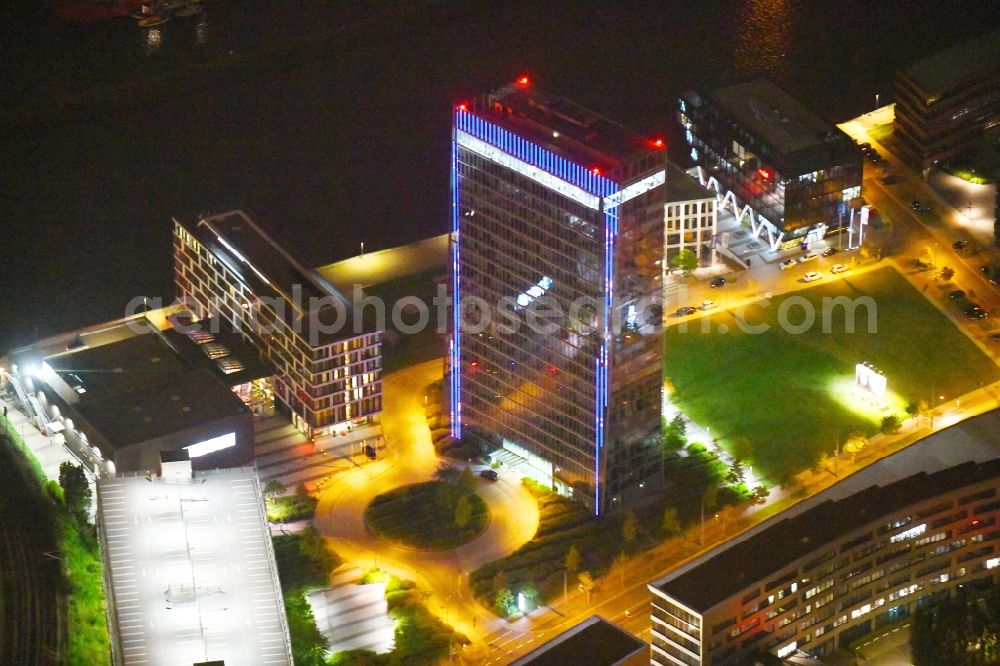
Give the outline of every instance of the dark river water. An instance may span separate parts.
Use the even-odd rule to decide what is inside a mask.
[[[210,0],[202,18],[175,18],[156,32],[140,29],[128,18],[89,24],[67,23],[25,0],[1,8],[0,50],[3,166],[0,170],[0,352],[44,335],[119,316],[133,295],[171,297],[170,215],[246,207],[309,265],[355,255],[362,240],[370,251],[448,230],[449,124],[451,104],[527,73],[540,85],[644,131],[676,135],[671,120],[675,93],[766,74],[831,121],[850,117],[892,98],[892,71],[926,54],[1000,24],[1000,3],[983,0],[818,1],[802,0],[471,2],[355,2]]]

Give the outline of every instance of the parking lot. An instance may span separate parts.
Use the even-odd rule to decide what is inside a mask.
[[[136,477],[106,479],[99,484],[100,526],[105,544],[104,555],[112,584],[112,600],[122,663],[175,665],[217,660],[230,664],[291,664],[286,622],[256,475],[252,469],[217,471],[182,482]]]

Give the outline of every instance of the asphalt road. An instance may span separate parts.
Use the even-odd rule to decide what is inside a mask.
[[[493,615],[474,599],[468,585],[468,573],[482,565],[509,554],[533,537],[538,525],[537,504],[518,479],[502,477],[496,482],[480,481],[479,492],[490,508],[490,520],[484,533],[468,544],[449,551],[419,550],[379,538],[369,532],[363,522],[364,509],[377,496],[399,487],[432,479],[440,466],[452,463],[438,457],[434,450],[424,413],[423,398],[426,387],[443,376],[441,359],[436,359],[389,374],[383,381],[384,401],[382,425],[387,444],[387,453],[384,459],[335,475],[320,497],[316,513],[316,526],[346,563],[365,569],[376,567],[415,581],[427,594],[425,602],[428,608],[465,635],[476,641],[505,623]]]

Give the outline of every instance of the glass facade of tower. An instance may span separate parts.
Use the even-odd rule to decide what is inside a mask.
[[[452,344],[453,434],[474,438],[485,446],[518,454],[532,470],[530,475],[584,501],[597,512],[614,503],[626,501],[659,477],[658,443],[660,424],[661,349],[659,261],[663,240],[663,199],[666,158],[662,151],[648,150],[606,172],[581,163],[554,145],[528,139],[500,117],[458,109],[455,114],[453,181],[456,324]]]

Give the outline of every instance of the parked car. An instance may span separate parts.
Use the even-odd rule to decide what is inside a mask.
[[[828,247],[828,248],[824,250],[821,254],[821,256],[826,257],[832,256],[838,252],[838,249],[833,247]]]
[[[480,472],[480,477],[487,480],[492,481],[498,481],[498,474],[495,470],[491,469],[485,469]]]
[[[780,270],[785,270],[793,268],[798,264],[794,259],[788,259],[780,263]]]
[[[948,295],[949,299],[954,301],[959,300],[965,298],[966,294],[965,294],[964,290],[953,290]]]
[[[918,211],[922,206],[923,205],[921,201],[917,200],[913,200],[910,202],[910,206],[914,211]]]
[[[965,314],[968,318],[977,320],[986,318],[988,314],[980,305],[972,303],[967,306],[964,311]]]
[[[890,174],[880,179],[880,182],[885,185],[891,185],[898,184],[900,180],[898,176],[894,174]]]
[[[710,288],[715,288],[724,286],[727,283],[726,278],[720,276],[720,277],[713,278],[710,282]]]
[[[848,271],[849,269],[847,265],[842,264],[834,264],[831,268],[831,273],[836,274]]]
[[[675,316],[685,316],[690,315],[695,313],[697,309],[691,306],[685,306],[678,308],[675,312]]]
[[[817,272],[808,272],[803,276],[802,281],[807,283],[818,280],[822,278],[821,274]]]
[[[966,239],[962,239],[953,243],[952,247],[956,250],[962,250],[969,246],[970,241]]]
[[[862,151],[864,151],[872,150],[872,145],[868,142],[862,142],[857,144]]]
[[[1000,332],[996,332],[998,333],[994,333],[989,336],[991,340],[1000,342]]]
[[[706,300],[698,307],[702,310],[709,310],[717,307],[717,305],[714,301]]]
[[[800,256],[798,260],[801,263],[805,263],[817,259],[819,255],[813,252],[811,253],[807,253]]]

